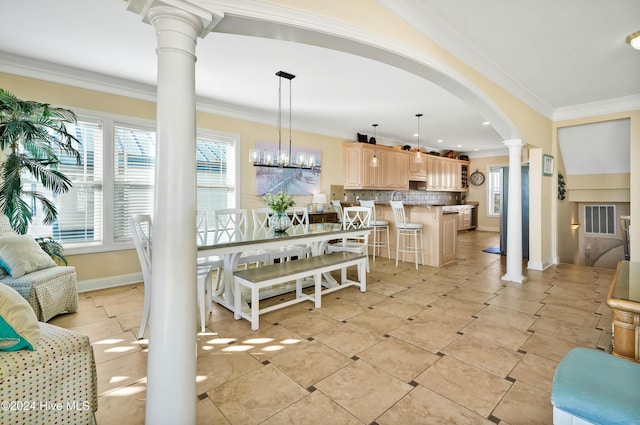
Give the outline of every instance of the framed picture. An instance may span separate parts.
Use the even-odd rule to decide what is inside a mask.
[[[546,154],[543,154],[543,165],[542,163],[543,168],[542,170],[543,172],[543,176],[551,176],[553,175],[554,163],[554,157]]]

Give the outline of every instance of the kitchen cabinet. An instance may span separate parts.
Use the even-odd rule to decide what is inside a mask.
[[[374,189],[397,190],[409,190],[409,153],[391,147],[370,145],[362,143],[344,143],[343,148],[345,178],[344,189]],[[378,167],[374,168],[370,166],[370,161],[375,153],[378,159]]]
[[[410,155],[409,174],[409,179],[412,181],[427,181],[427,166],[428,162],[426,153],[422,155],[422,162],[415,162],[416,153],[412,152]]]
[[[427,178],[427,190],[446,191],[469,191],[468,182],[466,174],[468,171],[468,162],[459,160],[434,156],[426,156],[427,164],[426,168]]]
[[[444,211],[452,213],[457,213],[457,231],[475,229],[476,225],[473,219],[475,211],[475,205],[454,205],[443,207]]]
[[[409,190],[409,181],[424,181],[427,190],[438,191],[453,191],[462,192],[469,191],[467,174],[469,162],[430,155],[423,155],[423,160],[420,164],[414,161],[415,153],[387,146],[379,146],[363,143],[350,143],[343,144],[344,158],[344,173],[345,177],[344,188],[351,189]],[[375,153],[378,159],[379,167],[371,168],[370,162]]]

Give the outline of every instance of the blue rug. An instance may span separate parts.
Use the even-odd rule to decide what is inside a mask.
[[[485,252],[495,254],[500,254],[500,248],[496,247],[490,247],[482,250]]]

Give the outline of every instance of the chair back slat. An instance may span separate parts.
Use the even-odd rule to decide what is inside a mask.
[[[390,204],[393,212],[394,218],[396,225],[401,224],[406,224],[407,222],[404,206],[402,201],[390,201]]]
[[[214,243],[233,241],[247,240],[248,224],[248,213],[246,209],[231,208],[214,210],[214,226],[215,232]]]
[[[332,200],[331,202],[337,214],[338,219],[341,223],[342,220],[343,212],[341,204],[339,200]]]
[[[294,208],[287,209],[286,213],[290,216],[292,225],[294,226],[301,225],[306,226],[309,224],[308,209],[303,207],[292,207]]]
[[[151,215],[139,214],[131,217],[130,220],[130,227],[133,237],[134,244],[140,261],[145,287],[150,286],[151,278],[152,244],[152,235],[153,229]]]
[[[352,229],[356,229],[361,228],[370,227],[371,219],[371,207],[345,207],[343,210],[343,215],[342,226],[344,230]]]

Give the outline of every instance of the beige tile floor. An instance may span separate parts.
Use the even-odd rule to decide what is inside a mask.
[[[197,420],[199,424],[393,424],[552,424],[550,393],[554,369],[567,351],[577,346],[611,350],[611,313],[605,302],[614,271],[560,264],[542,272],[525,270],[528,279],[524,284],[503,283],[504,258],[480,250],[498,243],[498,234],[479,231],[459,234],[457,262],[444,268],[421,267],[416,271],[412,263],[398,265],[378,257],[369,276],[366,294],[352,287],[323,297],[321,309],[315,311],[310,303],[301,303],[262,316],[260,330],[252,333],[247,320],[235,321],[229,311],[219,307],[209,316],[207,333],[198,334]],[[135,338],[141,315],[144,288],[139,284],[80,294],[80,312],[54,318],[53,323],[91,336],[98,369],[99,409],[96,416],[100,425],[144,424],[146,345]]]

